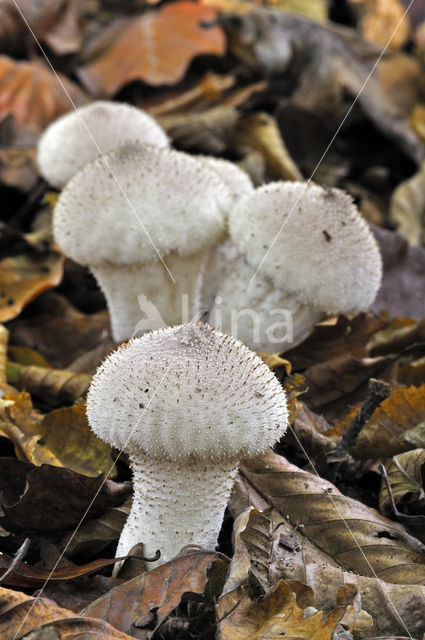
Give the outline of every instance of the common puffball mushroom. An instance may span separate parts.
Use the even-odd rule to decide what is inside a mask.
[[[240,342],[202,323],[191,323],[150,332],[121,346],[106,359],[93,378],[87,398],[87,413],[90,425],[97,436],[128,454],[133,472],[134,497],[132,507],[118,544],[117,557],[126,554],[136,543],[143,542],[146,556],[150,557],[160,548],[162,563],[175,556],[184,545],[196,544],[210,550],[215,548],[225,509],[241,459],[263,452],[283,435],[287,426],[287,409],[285,395],[276,377],[257,355]]]
[[[239,253],[232,265],[230,273],[218,290],[216,301],[209,314],[209,323],[235,336],[257,351],[282,351],[300,342],[318,320],[339,313],[351,314],[367,309],[374,300],[380,285],[382,273],[382,262],[378,247],[367,224],[358,211],[349,195],[342,191],[299,182],[276,182],[259,188],[239,199],[229,214],[229,228],[230,236]],[[277,335],[284,328],[284,335]]]
[[[37,160],[42,175],[49,183],[58,188],[62,188],[84,165],[93,160],[101,153],[105,153],[115,148],[132,144],[149,144],[161,147],[169,147],[168,137],[163,130],[151,116],[137,108],[128,104],[105,101],[96,101],[88,105],[67,114],[54,121],[43,133],[38,143]]]
[[[142,315],[138,301],[139,294],[143,294],[156,307],[166,326],[182,323],[182,303],[190,320],[201,314],[200,289],[203,269],[210,253],[225,233],[225,218],[231,202],[229,190],[218,174],[184,153],[146,145],[141,148],[131,147],[116,149],[90,163],[71,179],[59,196],[54,212],[53,223],[55,239],[66,255],[91,269],[106,297],[111,318],[112,331],[115,341],[121,341],[131,336]]]

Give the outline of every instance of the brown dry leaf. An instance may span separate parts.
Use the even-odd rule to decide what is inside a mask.
[[[212,22],[216,17],[215,10],[186,0],[166,5],[156,11],[151,11],[128,21],[108,50],[93,62],[79,69],[79,77],[92,94],[111,96],[127,83],[136,80],[142,80],[150,85],[175,84],[183,77],[189,64],[194,57],[203,54],[223,55],[225,51],[225,38],[220,28],[216,27],[206,30],[200,26],[200,22]]]
[[[6,56],[0,56],[0,117],[10,114],[13,114],[17,122],[38,133],[42,132],[50,122],[72,109],[72,105],[56,76],[48,67],[37,61],[16,61]],[[74,83],[59,73],[60,80],[76,106],[80,106],[87,103],[88,99],[84,92]]]
[[[377,241],[383,258],[384,268],[383,282],[374,303],[371,308],[373,312],[387,311],[393,317],[407,317],[419,319],[425,315],[424,281],[425,275],[425,248],[417,246],[410,246],[402,234],[371,225],[374,234]]]
[[[203,594],[207,580],[207,571],[211,564],[216,563],[225,564],[224,556],[216,553],[196,550],[187,552],[160,566],[117,587],[103,597],[97,600],[81,613],[85,616],[98,617],[107,621],[116,628],[132,634],[139,638],[147,639],[168,615],[172,610],[178,606],[184,594],[189,593]],[[153,629],[143,628],[143,622],[154,608],[155,610]]]
[[[287,360],[283,358],[277,353],[258,352],[258,354],[268,367],[273,371],[280,367],[284,367],[285,371],[286,371],[286,375],[290,375],[292,370],[291,363]]]
[[[302,180],[303,178],[299,170],[292,159],[283,140],[276,122],[274,118],[265,112],[250,114],[240,117],[237,123],[233,134],[236,147],[247,148],[260,152],[264,157],[266,165],[267,174],[272,178],[278,180]]]
[[[17,372],[18,382],[11,381],[19,387],[25,389],[30,393],[38,396],[50,403],[55,405],[73,402],[86,394],[91,381],[91,376],[83,373],[76,373],[66,370],[60,370],[31,365],[32,366],[21,366]]]
[[[352,0],[357,4],[362,5],[364,13],[361,23],[361,30],[364,37],[369,40],[383,46],[388,44],[390,49],[397,50],[402,48],[406,43],[410,34],[410,22],[408,16],[400,23],[405,12],[405,8],[400,0]]]
[[[425,501],[424,483],[425,471],[425,449],[420,448],[394,456],[387,468],[387,473],[392,495],[397,506],[401,509],[405,506],[408,507],[410,513],[416,512],[417,513],[423,512]],[[379,507],[381,512],[391,515],[392,511],[389,496],[385,485],[382,481],[379,496]]]
[[[131,637],[118,631],[102,620],[78,618],[74,612],[59,607],[52,601],[46,598],[36,599],[23,593],[0,587],[0,637],[6,640],[21,640],[25,638],[33,640],[49,639],[62,640],[70,640],[77,637],[96,638],[96,640],[131,640]],[[37,635],[31,634],[32,630]]]
[[[293,590],[293,586],[282,580],[272,587],[266,595],[257,602],[250,601],[249,588],[243,586],[222,597],[217,604],[217,614],[220,620],[221,640],[260,640],[266,637],[271,640],[283,637],[293,640],[331,640],[336,626],[345,613],[345,607],[338,607],[326,615],[321,611],[311,610],[298,607],[296,595]]]
[[[71,406],[58,409],[44,416],[34,410],[28,393],[24,392],[16,396],[5,395],[3,401],[4,406],[0,408],[0,434],[8,438],[14,443],[17,456],[22,460],[38,465],[46,463],[59,467],[66,467],[78,473],[94,477],[102,473],[111,471],[113,477],[111,450],[110,446],[95,436],[88,424],[83,402]]]
[[[2,325],[0,325],[0,382],[2,383],[6,382],[7,376],[6,367],[7,369],[7,350],[9,334],[8,330]]]
[[[52,249],[41,239],[36,243],[29,240],[29,236],[25,237],[16,232],[4,230],[0,235],[0,322],[5,322],[17,316],[23,308],[27,304],[45,290],[57,285],[62,280],[64,257]]]
[[[241,473],[253,487],[291,523],[301,528],[304,535],[323,551],[334,559],[343,568],[365,576],[371,576],[399,584],[414,583],[425,581],[425,557],[420,551],[418,542],[400,525],[380,515],[377,511],[341,494],[335,486],[319,477],[306,472],[291,464],[284,458],[271,451],[242,465]]]
[[[410,117],[412,112],[420,99],[422,80],[422,70],[421,65],[418,59],[410,55],[400,52],[382,58],[377,68],[377,78],[380,85],[388,96],[391,101],[406,118]]]
[[[9,328],[13,333],[15,342],[36,349],[54,368],[66,369],[69,364],[105,342],[111,350],[111,341],[108,337],[110,325],[108,311],[103,311],[92,314],[84,314],[73,307],[67,299],[54,292],[47,292],[37,300],[31,314],[31,318],[17,318],[10,323]]]
[[[425,164],[423,164],[418,172],[412,177],[398,185],[391,197],[389,213],[389,219],[399,232],[404,235],[411,244],[416,245],[425,240],[424,224],[425,218]]]
[[[1,510],[0,525],[9,532],[18,533],[31,531],[40,534],[50,534],[74,529],[90,506],[87,518],[94,518],[101,514],[108,508],[122,503],[128,496],[131,491],[131,483],[117,483],[111,480],[104,481],[104,477],[90,478],[66,469],[45,464],[40,467],[12,458],[1,458],[0,473]],[[91,506],[92,501],[96,495],[94,502]]]
[[[230,12],[241,14],[251,11],[259,6],[267,6],[287,12],[291,12],[305,16],[319,22],[325,22],[328,17],[328,4],[327,0],[202,0],[202,4],[215,7],[221,11]]]
[[[419,433],[417,429],[418,425],[425,421],[425,383],[418,387],[396,387],[392,392],[390,397],[383,401],[373,414],[368,423],[361,432],[355,445],[350,452],[354,457],[362,459],[372,459],[376,460],[388,458],[408,450],[419,446],[418,439]],[[422,433],[422,444],[425,445],[425,433]],[[415,444],[411,442],[410,438],[416,435]]]

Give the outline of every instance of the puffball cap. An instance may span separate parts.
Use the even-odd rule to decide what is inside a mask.
[[[142,451],[158,459],[186,461],[213,461],[236,460],[263,452],[283,435],[287,426],[287,409],[285,395],[279,382],[264,362],[241,342],[202,323],[191,323],[171,328],[156,330],[121,346],[106,359],[95,374],[87,398],[87,413],[90,425],[97,436],[133,456]]]
[[[39,140],[37,154],[38,165],[42,174],[49,183],[58,188],[62,188],[85,164],[94,160],[99,154],[99,149],[103,154],[119,146],[138,143],[155,145],[162,148],[170,146],[168,138],[163,130],[150,115],[128,104],[106,101],[96,101],[88,105],[64,115],[49,125]]]
[[[222,158],[219,158],[211,156],[201,156],[196,156],[204,165],[209,167],[218,173],[218,174],[228,186],[235,201],[244,194],[254,192],[254,186],[248,174],[234,163]]]
[[[375,298],[381,282],[382,272],[382,261],[378,246],[367,224],[353,203],[352,198],[342,190],[298,182],[281,182],[265,185],[242,197],[232,209],[229,218],[230,235],[240,251],[245,255],[254,272],[261,265],[261,274],[271,278],[276,287],[297,295],[302,303],[311,304],[327,313],[354,313],[368,308]]]
[[[146,145],[142,147],[127,147],[114,150],[84,167],[66,186],[59,197],[54,210],[53,225],[55,239],[65,254],[82,264],[93,266],[97,264],[136,265],[159,259],[155,246],[162,257],[172,250],[183,256],[190,256],[219,240],[225,229],[225,218],[232,202],[231,195],[226,185],[214,171],[203,166],[188,154]]]

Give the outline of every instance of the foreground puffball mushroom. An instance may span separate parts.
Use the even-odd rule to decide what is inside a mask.
[[[225,509],[241,459],[263,452],[283,435],[287,426],[287,411],[285,395],[277,379],[259,357],[240,342],[202,323],[191,323],[149,333],[122,346],[105,360],[94,377],[87,398],[87,414],[91,427],[97,436],[128,454],[133,472],[134,494],[132,508],[118,543],[117,556],[125,555],[136,543],[143,542],[146,556],[151,557],[160,548],[162,562],[169,560],[186,544],[197,544],[211,551],[215,548]]]
[[[238,200],[229,217],[230,236],[239,253],[232,266],[231,272],[217,292],[216,302],[210,313],[209,322],[226,332],[236,336],[257,351],[282,351],[300,342],[318,320],[339,313],[351,314],[367,309],[374,301],[381,282],[382,262],[378,247],[367,224],[358,211],[349,195],[342,191],[299,182],[276,182],[262,187]]]
[[[88,105],[65,115],[55,121],[45,130],[38,143],[37,160],[41,173],[48,182],[57,188],[61,188],[86,164],[94,160],[100,152],[105,153],[113,149],[131,144],[151,144],[162,148],[170,146],[167,135],[150,115],[128,104],[105,101],[96,101]]]
[[[142,148],[132,147],[115,150],[87,165],[68,183],[60,195],[54,211],[53,224],[55,239],[66,255],[91,269],[106,297],[111,318],[112,331],[115,341],[129,339],[142,316],[138,300],[141,293],[154,304],[166,327],[182,323],[182,304],[189,320],[200,315],[201,307],[200,292],[203,269],[209,255],[225,232],[225,218],[231,203],[231,195],[226,185],[214,171],[202,165],[189,155],[168,149],[146,146]]]

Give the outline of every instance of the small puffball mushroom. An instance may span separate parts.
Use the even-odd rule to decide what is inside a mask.
[[[254,186],[248,174],[234,163],[224,159],[211,156],[205,156],[199,155],[195,157],[205,165],[216,171],[228,187],[235,202],[243,195],[254,191]]]
[[[39,168],[44,178],[55,187],[61,188],[82,168],[97,157],[100,152],[105,153],[113,149],[131,144],[151,144],[162,148],[170,146],[167,135],[151,116],[137,108],[127,104],[105,101],[97,101],[67,114],[56,120],[45,130],[38,143],[37,159]]]
[[[162,564],[173,557],[187,544],[196,544],[210,550],[215,548],[225,509],[241,459],[263,452],[283,435],[287,426],[287,409],[285,395],[276,377],[257,355],[240,342],[202,323],[190,323],[185,325],[150,332],[121,346],[104,361],[93,378],[87,398],[87,413],[90,425],[97,436],[128,454],[133,472],[134,496],[130,514],[122,532],[117,549],[117,556],[126,555],[135,543],[143,542],[146,557],[152,557],[160,548]]]
[[[379,250],[366,222],[359,213],[350,196],[341,190],[323,188],[317,185],[298,182],[276,182],[259,188],[238,200],[229,217],[229,233],[240,254],[232,266],[232,271],[217,292],[216,302],[209,315],[209,323],[237,337],[257,351],[282,351],[300,342],[318,320],[339,313],[352,314],[368,308],[374,300],[380,285],[382,273],[382,263]]]
[[[210,253],[225,234],[225,218],[232,202],[229,190],[217,174],[184,153],[145,145],[143,148],[131,147],[114,150],[102,157],[87,165],[71,179],[58,198],[54,213],[53,224],[55,239],[66,255],[91,269],[106,297],[111,319],[113,337],[117,341],[128,339],[144,316],[139,306],[139,295],[155,306],[164,326],[182,323],[182,305],[188,321],[200,315],[201,306],[200,293],[202,273]],[[158,328],[162,322],[149,324],[149,317],[146,328]]]

